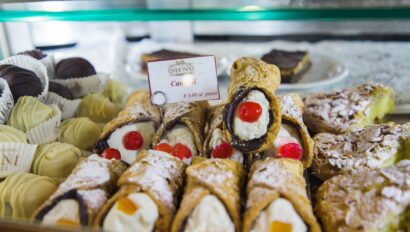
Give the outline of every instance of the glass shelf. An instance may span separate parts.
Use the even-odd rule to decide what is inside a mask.
[[[172,1],[160,0],[146,0],[88,1],[54,1],[50,2],[40,1],[23,1],[19,0],[0,4],[0,21],[25,21],[31,22],[53,20],[86,21],[152,21],[175,20],[292,20],[331,20],[364,19],[410,19],[410,0],[391,0],[387,1],[377,0],[365,0],[361,1],[353,0],[276,0],[236,1],[230,0],[226,1],[208,0],[176,0]]]

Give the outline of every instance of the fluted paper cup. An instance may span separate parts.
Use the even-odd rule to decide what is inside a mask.
[[[56,114],[55,116],[46,121],[31,129],[26,133],[29,143],[33,144],[37,144],[39,145],[51,142],[57,140],[59,136],[61,120],[61,112],[57,105],[51,105],[51,106]]]
[[[58,83],[61,84],[69,89],[75,98],[79,98],[91,93],[95,93],[102,92],[104,88],[106,82],[109,78],[109,74],[103,73],[97,73],[97,74],[85,77],[80,77],[65,79],[53,79],[53,81]]]
[[[59,108],[61,112],[61,117],[64,121],[64,119],[68,119],[74,117],[78,107],[81,101],[81,99],[75,99],[73,100],[67,99],[55,93],[51,92],[49,92],[46,99],[46,104],[51,105],[57,105]]]
[[[37,144],[13,143],[0,143],[0,158],[2,162],[0,162],[0,178],[3,178],[14,173],[19,172],[29,172],[32,164],[35,153],[37,148]]]
[[[0,96],[0,124],[4,124],[7,120],[14,105],[14,102],[12,94],[6,81],[5,80],[0,78],[0,92],[2,92]]]

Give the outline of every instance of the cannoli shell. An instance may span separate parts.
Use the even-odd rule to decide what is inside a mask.
[[[220,105],[216,105],[210,108],[208,112],[208,120],[206,128],[206,135],[203,148],[204,156],[209,157],[210,157],[211,148],[209,147],[210,139],[211,141],[213,131],[218,128],[222,129],[223,119],[224,109],[225,105],[221,104]]]
[[[118,199],[122,197],[125,197],[133,193],[142,192],[148,194],[158,207],[159,213],[159,217],[155,225],[155,231],[169,231],[172,220],[175,213],[181,188],[183,184],[185,175],[186,164],[182,161],[172,156],[166,154],[162,155],[151,154],[147,151],[143,149],[132,166],[119,178],[118,185],[120,186],[120,190],[108,200],[96,218],[94,225],[96,227],[102,226],[105,217]]]
[[[244,173],[242,165],[236,161],[225,159],[207,159],[203,157],[194,157],[192,165],[186,170],[187,178],[187,183],[182,201],[173,223],[171,231],[174,232],[179,232],[194,209],[206,195],[214,195],[223,203],[233,222],[237,231],[239,231],[241,227],[240,198],[241,187],[243,179]]]
[[[279,98],[275,96],[275,92],[280,83],[280,70],[274,65],[268,64],[256,58],[245,57],[237,60],[233,63],[231,70],[231,83],[228,89],[228,93],[227,104],[225,108],[225,118],[223,126],[227,139],[240,151],[246,153],[254,153],[263,151],[267,149],[271,141],[274,141],[279,131],[281,123],[281,108]],[[232,120],[236,108],[239,103],[251,90],[258,90],[264,93],[270,104],[270,115],[271,121],[269,122],[267,134],[259,139],[263,139],[262,144],[254,147],[250,148],[242,144],[243,142],[233,136],[233,125]],[[255,144],[256,141],[246,141]],[[239,95],[242,99],[238,99]]]
[[[289,200],[299,216],[303,219],[311,232],[321,231],[320,227],[313,213],[312,207],[306,191],[306,182],[299,170],[303,170],[302,165],[300,161],[289,159],[277,159],[270,157],[256,161],[252,166],[249,175],[249,180],[247,186],[247,200],[243,223],[243,231],[247,232],[251,230],[256,220],[262,211],[273,201],[280,197]]]

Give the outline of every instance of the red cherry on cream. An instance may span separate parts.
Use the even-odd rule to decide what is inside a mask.
[[[238,113],[237,111],[238,116],[242,121],[249,122],[253,122],[257,121],[262,113],[262,108],[259,103],[247,101],[240,104],[238,108]]]
[[[214,148],[211,153],[213,158],[220,158],[224,159],[225,158],[229,158],[231,155],[232,157],[233,150],[232,146],[229,144],[225,142],[223,142]]]
[[[101,157],[102,157],[106,159],[110,160],[112,159],[121,160],[121,156],[120,152],[116,149],[112,148],[108,148],[106,149],[105,149],[101,155]]]
[[[302,157],[302,153],[303,151],[300,145],[296,143],[288,143],[283,145],[279,148],[279,152],[282,157],[295,159],[300,160]]]
[[[152,148],[155,150],[157,150],[165,152],[171,154],[173,153],[174,149],[172,146],[166,143],[160,143],[156,145]]]
[[[177,157],[182,160],[191,158],[192,154],[189,148],[183,144],[181,143],[176,143],[178,144],[174,145],[174,150],[172,154],[173,155]]]
[[[123,145],[126,149],[131,150],[137,150],[141,148],[143,144],[143,139],[141,135],[138,131],[131,131],[124,135],[123,140]]]

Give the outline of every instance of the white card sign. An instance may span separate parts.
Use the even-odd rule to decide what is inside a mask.
[[[148,62],[147,66],[148,70],[149,85],[152,103],[155,104],[160,105],[166,101],[166,103],[187,102],[206,100],[217,100],[220,98],[217,78],[215,56],[201,56],[199,57],[170,60],[163,60]]]

